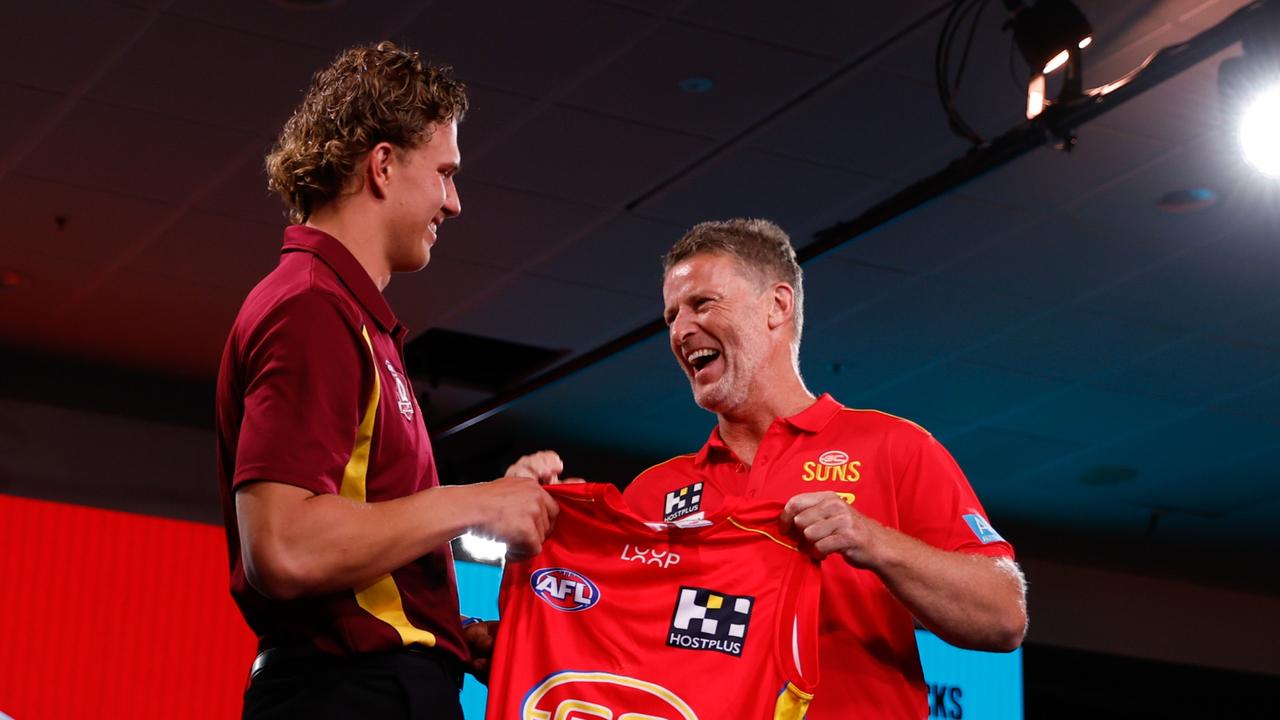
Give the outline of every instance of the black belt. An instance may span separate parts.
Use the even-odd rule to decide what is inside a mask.
[[[388,660],[402,654],[409,654],[426,658],[436,662],[461,688],[464,674],[461,663],[453,654],[438,649],[415,645],[389,651],[348,655],[340,655],[324,652],[310,645],[290,645],[268,648],[260,651],[252,664],[250,672],[250,681],[267,668],[285,665],[297,665],[302,664],[359,662],[379,659]]]

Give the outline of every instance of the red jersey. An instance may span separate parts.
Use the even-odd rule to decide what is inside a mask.
[[[944,550],[1009,557],[1014,549],[995,532],[963,473],[940,443],[914,423],[876,411],[845,408],[825,393],[812,406],[792,417],[776,419],[763,438],[751,467],[739,461],[715,430],[698,454],[677,457],[645,471],[626,488],[627,503],[647,520],[695,516],[699,512],[714,512],[725,503],[740,497],[785,501],[799,493],[834,490],[862,514]],[[845,718],[922,718],[928,714],[928,702],[913,631],[913,618],[873,572],[850,567],[841,556],[830,556],[822,562],[819,665],[825,682],[809,711],[810,720]]]
[[[218,466],[231,569],[231,593],[264,647],[308,643],[332,653],[372,652],[416,644],[439,647],[465,659],[451,551],[448,543],[362,588],[278,602],[260,594],[245,580],[234,501],[235,491],[249,483],[267,481],[294,485],[316,493],[338,494],[360,503],[395,499],[439,484],[430,441],[404,369],[403,346],[406,332],[367,273],[341,243],[323,232],[301,225],[287,228],[280,263],[247,297],[228,337],[217,384]]]
[[[566,720],[631,717],[658,720],[703,720],[755,718],[801,719],[817,682],[816,627],[820,571],[814,561],[778,533],[779,503],[729,502],[705,517],[671,524],[641,522],[611,484],[550,486],[561,509],[554,530],[537,556],[507,566],[500,591],[501,623],[494,655],[487,716],[489,720]]]

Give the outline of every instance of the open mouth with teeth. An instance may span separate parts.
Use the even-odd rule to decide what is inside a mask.
[[[698,377],[706,370],[712,366],[718,364],[717,361],[721,359],[722,355],[720,351],[708,348],[704,348],[693,351],[686,356],[686,360],[692,370],[694,377]]]

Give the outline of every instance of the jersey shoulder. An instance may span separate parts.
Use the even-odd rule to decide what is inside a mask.
[[[633,496],[638,493],[652,492],[660,490],[664,491],[680,481],[693,478],[698,474],[695,465],[696,452],[687,454],[679,455],[649,467],[637,475],[627,486],[624,491],[624,496]]]

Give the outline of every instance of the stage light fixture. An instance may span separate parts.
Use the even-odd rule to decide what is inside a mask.
[[[1083,71],[1082,52],[1092,44],[1093,32],[1090,23],[1071,0],[1039,0],[1029,7],[1018,0],[1003,0],[1011,17],[1004,27],[1012,30],[1016,46],[1031,70],[1028,86],[1027,118],[1031,119],[1039,115],[1049,103],[1045,96],[1046,76],[1062,68],[1066,70],[1061,91],[1053,103],[1081,96]]]
[[[1223,60],[1219,68],[1219,84],[1224,118],[1239,145],[1245,161],[1263,174],[1272,177],[1280,177],[1280,105],[1280,10],[1270,15],[1243,39],[1244,55]]]

